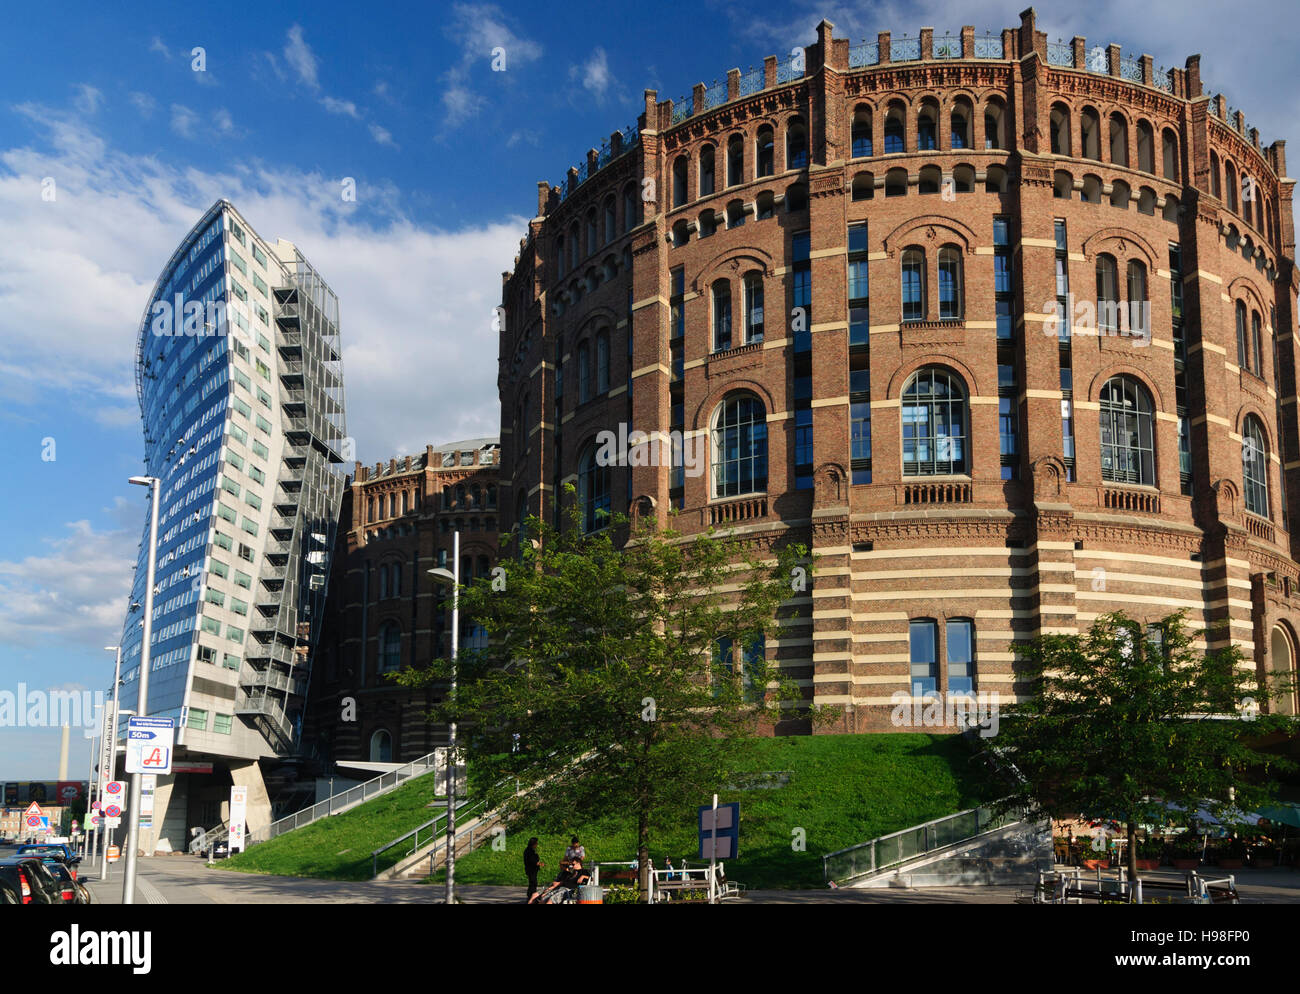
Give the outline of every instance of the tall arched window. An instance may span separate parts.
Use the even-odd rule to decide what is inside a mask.
[[[728,280],[717,280],[712,287],[713,323],[713,351],[728,351],[732,346],[731,332],[732,324],[731,293],[730,284]]]
[[[886,114],[884,129],[884,148],[885,154],[902,153],[905,149],[905,122],[903,105],[897,101],[890,104]]]
[[[598,450],[595,445],[589,445],[584,451],[579,464],[578,494],[580,518],[584,532],[592,532],[608,525],[611,505],[610,482],[610,471],[608,466],[602,465],[597,457]]]
[[[963,312],[963,286],[961,253],[959,247],[948,245],[939,249],[938,264],[939,319],[961,319]]]
[[[1101,330],[1117,331],[1119,309],[1117,279],[1117,263],[1113,256],[1104,253],[1098,255],[1096,265],[1097,312],[1097,323]]]
[[[379,644],[379,672],[390,672],[400,669],[401,661],[401,630],[396,622],[387,622],[381,630]]]
[[[1110,161],[1115,164],[1127,167],[1129,162],[1128,147],[1128,128],[1127,121],[1122,114],[1116,112],[1111,114],[1109,125],[1109,147]]]
[[[1071,135],[1070,113],[1069,109],[1065,104],[1057,103],[1052,106],[1050,117],[1050,131],[1051,153],[1061,155],[1070,155],[1072,146]]]
[[[1154,132],[1151,124],[1145,120],[1139,120],[1136,127],[1137,141],[1137,168],[1143,172],[1154,173]]]
[[[601,330],[596,337],[596,394],[601,395],[607,393],[610,386],[610,353],[608,332]]]
[[[765,406],[756,396],[746,393],[736,393],[725,398],[715,415],[712,433],[712,453],[714,472],[714,497],[721,498],[766,491],[767,486],[767,432]]]
[[[401,597],[401,587],[402,563],[394,563],[389,566],[390,572],[390,586],[391,596],[396,597]]]
[[[1145,389],[1136,380],[1119,374],[1107,381],[1100,394],[1100,433],[1102,478],[1107,481],[1151,486],[1155,486],[1154,457],[1153,404]]]
[[[591,397],[590,350],[589,344],[585,341],[578,345],[576,355],[578,382],[578,403],[586,403]]]
[[[925,320],[925,258],[923,249],[913,247],[903,250],[901,265],[901,291],[902,321],[907,322],[917,322]]]
[[[929,151],[937,149],[937,128],[938,112],[936,104],[926,101],[922,105],[918,114],[917,127],[917,151]]]
[[[1162,132],[1162,174],[1164,178],[1175,181],[1179,180],[1178,151],[1178,140],[1176,134],[1170,129],[1166,128]]]
[[[1238,210],[1237,173],[1231,161],[1226,161],[1224,167],[1224,183],[1228,208],[1234,212]]]
[[[851,137],[852,143],[852,154],[853,158],[868,157],[872,155],[872,112],[870,108],[865,106],[860,106],[855,110],[852,123]]]
[[[674,160],[672,170],[673,194],[673,207],[681,207],[687,202],[688,192],[688,156],[680,155]]]
[[[1130,332],[1144,336],[1149,329],[1148,313],[1149,307],[1147,292],[1147,271],[1144,263],[1135,259],[1129,261],[1127,269],[1127,297]]]
[[[700,151],[699,180],[699,196],[703,197],[714,193],[715,183],[715,153],[713,145],[705,145]]]
[[[603,209],[604,237],[606,242],[612,242],[617,236],[617,230],[615,210],[615,201],[612,195],[604,200]]]
[[[1251,340],[1253,355],[1252,369],[1256,376],[1263,378],[1263,365],[1262,361],[1263,351],[1261,317],[1258,311],[1251,310]]]
[[[596,212],[594,208],[587,212],[586,219],[586,223],[587,241],[586,245],[588,254],[592,253],[600,247],[599,238],[599,232]]]
[[[787,127],[786,140],[786,169],[802,169],[808,167],[808,140],[806,127],[801,118],[793,118]]]
[[[639,221],[638,203],[635,185],[629,184],[623,190],[623,228],[624,232],[630,231]]]
[[[1217,153],[1212,150],[1210,153],[1210,191],[1213,196],[1221,199],[1222,194],[1221,185],[1221,179],[1220,162]]]
[[[1005,134],[1005,120],[1006,116],[1003,105],[999,101],[993,100],[986,105],[984,116],[985,144],[985,149],[1006,149],[1008,146]]]
[[[963,98],[958,98],[953,104],[950,114],[950,146],[952,150],[967,149],[972,147],[970,128],[972,109],[970,103]]]
[[[905,476],[945,475],[966,472],[967,426],[966,394],[960,379],[945,369],[938,367],[926,367],[914,374],[904,389],[902,399],[903,472]]]
[[[1082,157],[1100,161],[1100,119],[1097,111],[1091,107],[1084,107],[1080,115],[1081,141],[1081,151]]]
[[[381,564],[378,568],[377,572],[378,576],[378,595],[381,600],[389,598],[389,574],[387,564]]]
[[[1235,306],[1235,312],[1238,366],[1242,369],[1249,369],[1249,352],[1246,319],[1247,315],[1245,303],[1239,300]]]
[[[727,164],[727,186],[733,186],[738,185],[744,182],[744,140],[741,135],[735,134],[728,139]]]
[[[758,129],[756,144],[756,160],[757,166],[756,177],[762,177],[774,175],[774,140],[772,127],[765,125]]]
[[[745,345],[764,341],[764,291],[761,272],[749,272],[744,277],[744,325]]]
[[[1254,415],[1248,415],[1243,426],[1242,456],[1245,505],[1247,511],[1265,518],[1269,518],[1268,483],[1268,450],[1262,426]]]
[[[371,736],[369,748],[369,762],[392,762],[392,742],[390,732],[381,729],[374,732]]]

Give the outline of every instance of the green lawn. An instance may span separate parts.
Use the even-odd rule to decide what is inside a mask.
[[[727,877],[751,887],[823,887],[821,860],[823,854],[967,808],[993,797],[982,786],[970,751],[954,736],[914,734],[830,735],[754,739],[736,773],[739,781],[745,773],[781,772],[790,774],[784,787],[719,791],[719,803],[741,802],[740,857],[727,863]],[[559,835],[533,830],[524,822],[508,831],[504,852],[484,847],[457,860],[457,877],[459,882],[525,885],[521,854],[529,836],[538,835],[543,862],[542,880],[554,872],[570,834],[579,834],[592,861],[631,860],[635,853],[635,825],[629,812],[610,812]],[[675,831],[651,839],[651,856],[660,867],[665,857],[698,865],[697,807],[710,798],[683,798]],[[804,851],[793,848],[797,828],[804,830]]]
[[[262,843],[217,864],[222,869],[270,874],[345,880],[369,880],[372,875],[371,851],[414,828],[439,813],[426,807],[436,799],[436,776],[425,775],[404,784],[396,790],[337,815],[329,817]],[[392,865],[407,852],[405,847],[397,847],[382,855],[379,864],[381,870]]]

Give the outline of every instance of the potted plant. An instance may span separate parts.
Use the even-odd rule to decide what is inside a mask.
[[[1161,840],[1148,837],[1137,843],[1137,856],[1136,865],[1139,870],[1153,870],[1158,869],[1164,852],[1164,846]]]
[[[1246,846],[1243,840],[1239,837],[1234,836],[1228,840],[1226,845],[1217,849],[1217,865],[1223,869],[1239,869],[1243,867],[1246,855]]]

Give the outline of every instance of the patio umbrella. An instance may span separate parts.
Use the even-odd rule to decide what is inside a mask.
[[[1278,805],[1262,807],[1257,814],[1273,822],[1290,826],[1300,828],[1300,805],[1285,802]]]

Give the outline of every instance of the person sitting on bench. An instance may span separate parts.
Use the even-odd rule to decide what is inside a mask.
[[[548,903],[549,896],[559,889],[573,890],[589,882],[590,878],[590,873],[584,869],[581,859],[572,859],[568,866],[562,868],[552,883],[548,885],[546,889],[534,895],[527,903]]]

